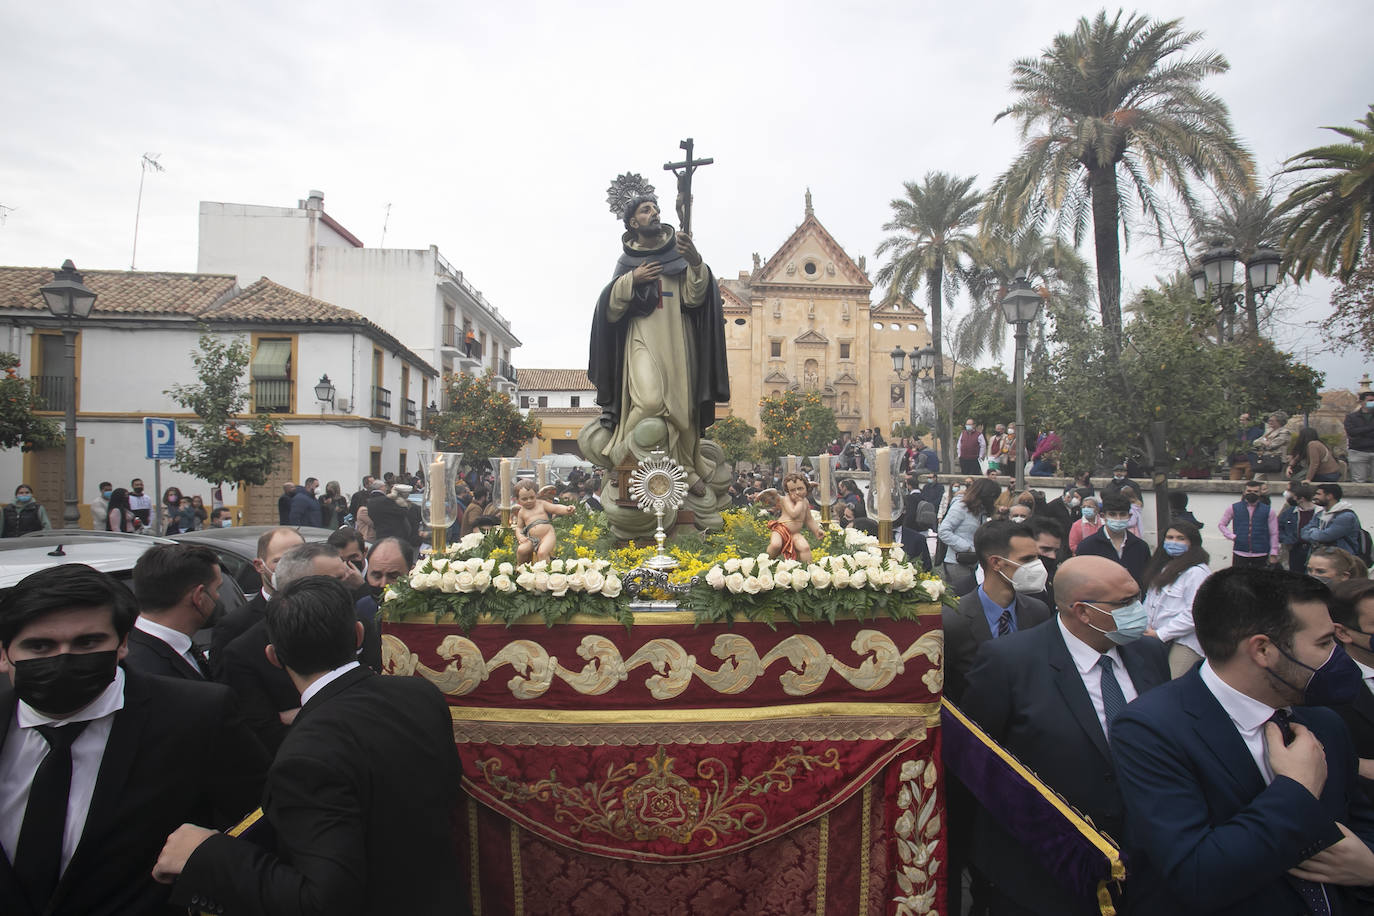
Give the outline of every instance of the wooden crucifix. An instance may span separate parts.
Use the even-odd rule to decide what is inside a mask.
[[[674,173],[677,179],[678,190],[676,207],[681,225],[681,231],[690,234],[691,228],[691,191],[692,175],[696,168],[713,163],[713,158],[693,159],[693,138],[688,138],[680,142],[680,147],[686,153],[684,161],[675,163],[666,163],[663,168]]]

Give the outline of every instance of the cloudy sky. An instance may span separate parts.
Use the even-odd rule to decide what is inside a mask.
[[[817,215],[853,256],[868,255],[871,271],[892,197],[931,169],[976,175],[984,187],[1017,151],[1015,126],[992,119],[1009,102],[1010,63],[1036,53],[1098,6],[1053,2],[801,2],[582,3],[240,2],[230,4],[0,0],[0,208],[0,264],[129,268],[142,154],[159,153],[167,171],[147,174],[137,252],[138,269],[195,270],[198,200],[293,206],[311,189],[324,190],[326,210],[371,246],[379,245],[389,203],[386,247],[438,247],[509,318],[523,343],[514,360],[524,367],[584,366],[589,313],[617,255],[619,227],[604,203],[610,178],[636,170],[668,191],[662,167],[688,135],[717,163],[698,172],[694,221],[699,246],[720,277],[748,268],[752,251],[769,256],[802,219],[804,190],[811,187]],[[1236,126],[1265,175],[1293,153],[1331,140],[1321,125],[1349,125],[1374,101],[1367,0],[1150,2],[1132,8],[1206,33],[1201,47],[1223,51],[1233,68],[1209,85],[1230,104]],[[1357,355],[1334,356],[1306,323],[1327,315],[1329,286],[1316,283],[1283,295],[1279,340],[1328,373],[1328,384],[1350,385],[1366,367]],[[1125,278],[1127,294],[1173,268],[1176,255],[1137,233]]]

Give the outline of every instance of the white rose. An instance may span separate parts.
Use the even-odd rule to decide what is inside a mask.
[[[457,546],[460,551],[466,551],[476,549],[482,542],[485,536],[482,532],[473,532],[460,539]]]
[[[474,573],[464,570],[456,574],[456,587],[459,593],[468,593],[474,591],[475,581]]]
[[[620,579],[614,575],[606,576],[605,581],[601,589],[601,594],[606,597],[611,598],[617,597],[621,592],[622,584]]]
[[[560,559],[553,559],[549,565],[550,572],[559,573],[564,572],[564,561]]]
[[[443,572],[448,568],[450,562],[448,558],[442,557],[432,560],[431,570]]]
[[[773,586],[780,589],[786,589],[792,587],[792,574],[787,570],[780,568],[773,577]]]
[[[718,565],[710,568],[705,577],[706,583],[713,588],[718,590],[724,588],[725,573],[722,567]]]
[[[850,576],[849,587],[856,589],[861,589],[865,588],[868,582],[867,571],[864,569],[859,569]]]
[[[473,574],[473,587],[474,591],[483,592],[487,590],[490,586],[493,578],[488,570],[480,570]]]
[[[567,576],[559,571],[548,575],[547,580],[547,586],[552,595],[557,596],[562,596],[568,591],[569,585],[569,580]]]
[[[550,575],[545,571],[541,569],[536,569],[534,576],[533,590],[543,592],[549,590]]]
[[[915,574],[913,568],[908,565],[901,565],[893,571],[893,578],[892,585],[895,591],[907,591],[914,587],[915,583]]]
[[[761,589],[761,585],[759,579],[753,576],[749,576],[743,580],[742,589],[746,594],[758,594]]]
[[[583,574],[584,587],[587,592],[593,594],[600,593],[607,579],[598,571],[594,569],[589,569]]]
[[[599,571],[603,571],[611,565],[609,560],[597,559],[594,563],[595,568]]]
[[[535,582],[535,577],[534,573],[528,570],[522,570],[517,577],[515,581],[518,587],[527,591],[533,590]]]
[[[740,570],[741,562],[738,558],[728,558],[724,565],[725,573],[735,573]]]
[[[810,569],[810,582],[817,590],[824,590],[832,583],[832,577],[831,573],[821,567],[817,566]]]
[[[511,579],[508,574],[502,573],[490,580],[492,585],[498,592],[510,594],[516,590],[516,585]]]
[[[500,574],[508,577],[514,574],[514,570],[513,565],[509,562],[502,562],[497,570]]]
[[[444,592],[449,593],[454,593],[458,591],[458,575],[451,570],[442,574],[441,581],[441,587]]]
[[[760,584],[761,590],[767,591],[775,587],[775,576],[766,570],[760,570],[756,577]]]
[[[568,586],[570,590],[577,592],[586,590],[587,585],[586,574],[582,572],[575,572],[568,576]]]
[[[933,601],[939,601],[945,590],[945,583],[939,579],[927,579],[922,582],[922,585]]]
[[[427,587],[431,590],[437,590],[442,588],[443,578],[444,574],[435,572],[427,573]]]
[[[731,593],[738,594],[743,590],[745,578],[740,572],[734,572],[728,574],[725,578],[725,586]]]
[[[549,568],[548,561],[542,560],[536,562],[531,565],[531,569],[536,573],[547,572]]]
[[[389,586],[384,590],[383,603],[390,601],[399,597],[398,591]]]
[[[465,565],[467,572],[474,573],[482,568],[483,561],[482,558],[476,557],[466,560]]]
[[[848,587],[850,581],[851,575],[848,569],[841,565],[833,571],[832,577],[832,581],[835,588],[840,589]]]
[[[742,558],[739,567],[741,572],[747,576],[752,575],[755,568],[756,562],[754,558]]]
[[[494,559],[486,559],[481,564],[481,570],[490,576],[494,571],[496,565]]]
[[[870,581],[876,586],[889,589],[892,587],[895,581],[895,571],[891,569],[876,569],[869,572],[868,576]]]
[[[777,568],[791,572],[802,565],[799,561],[790,559],[781,562]]]
[[[799,568],[794,570],[790,573],[792,589],[799,591],[805,589],[811,582],[811,574],[807,568]]]

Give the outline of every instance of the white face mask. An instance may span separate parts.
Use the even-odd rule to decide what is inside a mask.
[[[1018,567],[1014,574],[1009,578],[999,570],[999,574],[1010,583],[1016,593],[1033,594],[1044,590],[1048,579],[1048,571],[1041,560],[1037,558]],[[1002,557],[1009,562],[1015,562]]]

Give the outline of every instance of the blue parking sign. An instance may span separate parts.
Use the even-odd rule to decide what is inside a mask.
[[[170,419],[150,418],[144,418],[146,450],[146,458],[152,460],[172,460],[175,456],[176,436],[175,421]]]

